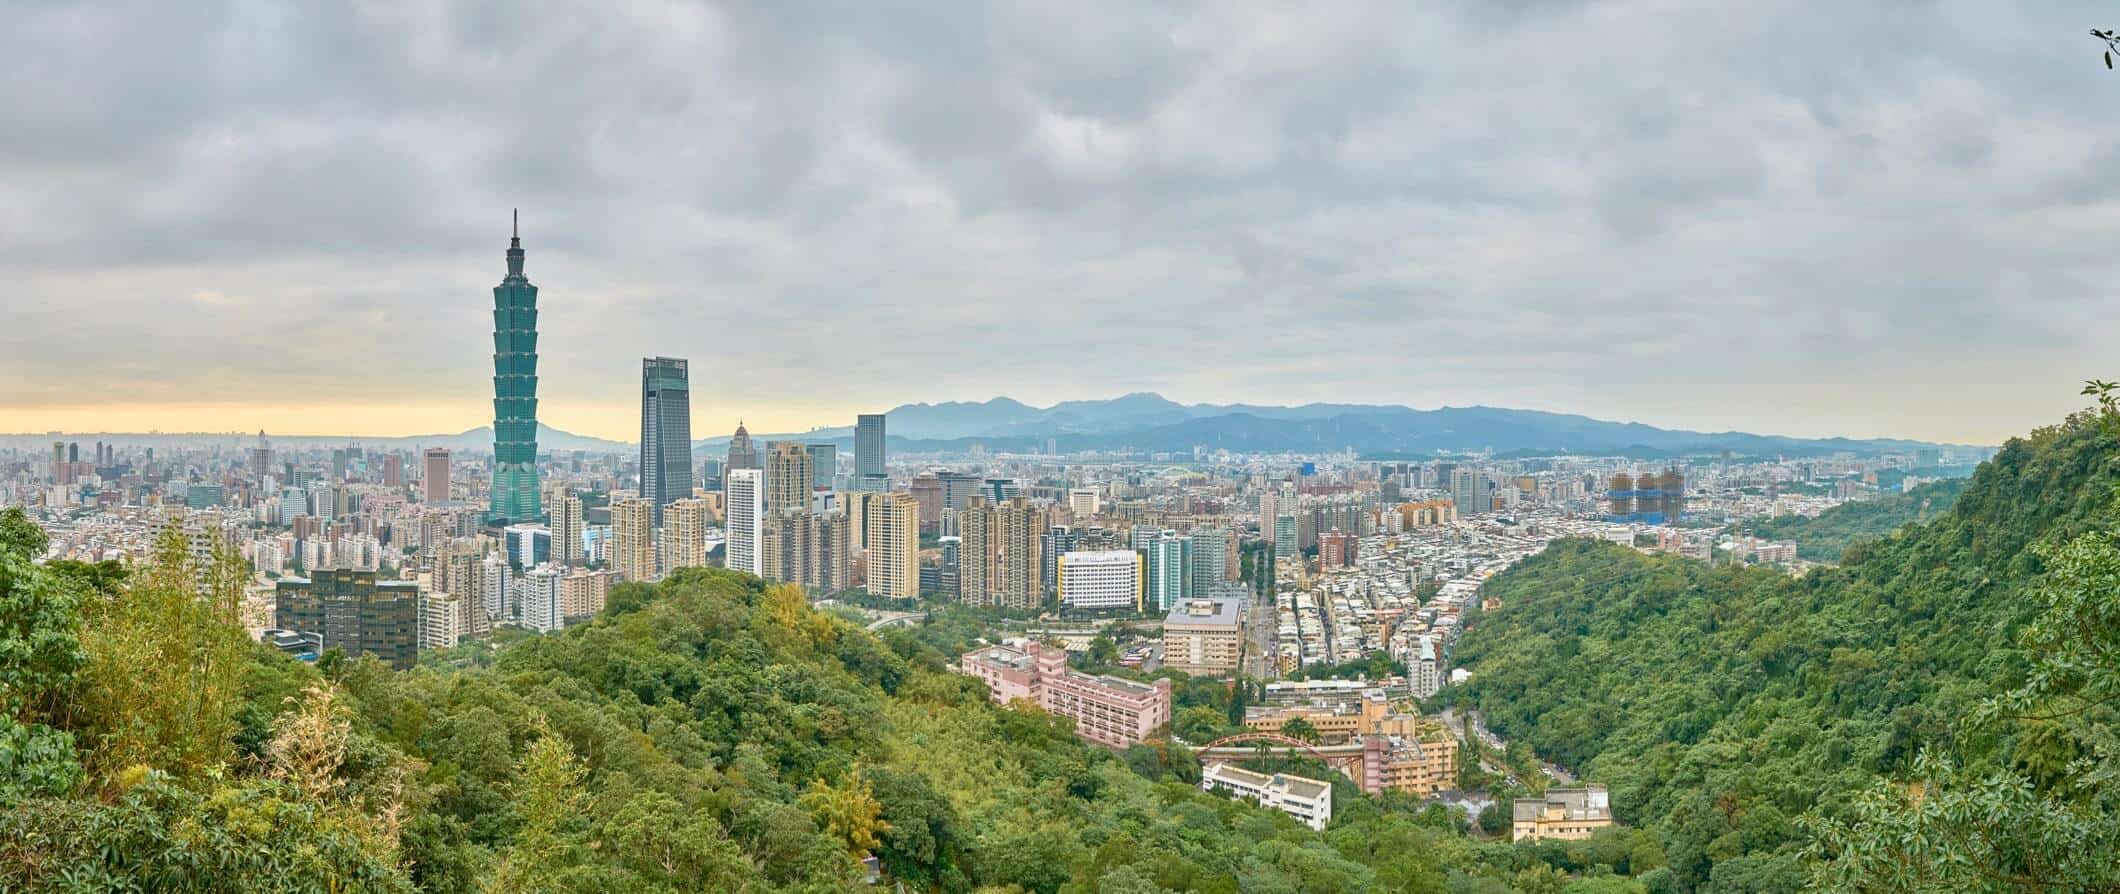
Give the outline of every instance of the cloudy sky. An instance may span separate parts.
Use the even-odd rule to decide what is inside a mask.
[[[518,207],[542,313],[544,422],[628,440],[637,432],[638,357],[663,353],[693,360],[695,433],[803,429],[904,402],[1012,396],[1035,404],[1153,389],[1177,400],[1517,405],[1691,428],[1995,442],[2070,411],[2081,379],[2120,376],[2113,283],[2120,280],[2120,75],[2106,72],[2087,28],[2120,26],[2120,13],[2093,4],[1856,2],[1058,3],[1045,4],[387,2],[29,3],[0,13],[0,431],[228,430],[379,435],[464,430],[490,419],[490,289],[502,274],[510,207]]]

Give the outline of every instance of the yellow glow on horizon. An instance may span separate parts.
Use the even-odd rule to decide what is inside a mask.
[[[0,434],[34,434],[54,431],[79,434],[110,433],[254,433],[262,428],[269,435],[306,436],[397,437],[456,434],[491,423],[491,404],[484,400],[370,402],[116,404],[0,408]],[[765,406],[741,408],[719,404],[694,404],[692,426],[694,439],[726,436],[741,420],[753,433],[802,432],[820,425],[853,425],[856,409],[810,402],[780,402]],[[638,406],[620,401],[544,401],[540,403],[539,418],[545,425],[575,434],[628,442],[638,441]]]

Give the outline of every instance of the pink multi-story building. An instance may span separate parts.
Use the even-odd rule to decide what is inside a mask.
[[[1172,689],[1167,678],[1147,684],[1115,677],[1077,673],[1067,667],[1065,650],[1031,641],[1018,645],[997,645],[969,653],[960,659],[961,670],[984,681],[995,701],[1005,704],[1020,698],[1035,703],[1050,713],[1075,719],[1077,735],[1096,743],[1121,748],[1141,741],[1172,720]]]

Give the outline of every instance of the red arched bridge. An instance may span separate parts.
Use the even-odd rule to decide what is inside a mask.
[[[1365,785],[1365,746],[1359,741],[1341,745],[1319,745],[1280,733],[1261,731],[1250,731],[1220,738],[1200,746],[1191,746],[1202,762],[1212,760],[1235,761],[1258,757],[1262,753],[1284,756],[1300,755],[1317,759],[1337,769],[1358,785]]]

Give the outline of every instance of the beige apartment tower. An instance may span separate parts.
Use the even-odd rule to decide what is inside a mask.
[[[867,506],[868,516],[864,525],[867,537],[866,590],[871,594],[911,600],[919,596],[918,563],[918,503],[909,493],[893,492],[869,500]]]
[[[668,568],[673,569],[687,567],[707,567],[708,561],[707,533],[714,514],[712,505],[705,499],[689,498],[675,501],[665,509],[665,543],[669,549]]]
[[[614,502],[610,508],[612,524],[612,543],[610,551],[610,567],[625,580],[646,583],[658,579],[655,530],[652,526],[652,505],[645,499],[631,498]]]

